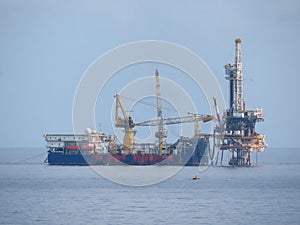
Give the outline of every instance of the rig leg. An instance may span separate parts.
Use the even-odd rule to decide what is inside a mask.
[[[225,151],[222,151],[221,156],[221,165],[222,167],[223,157],[223,152]]]
[[[243,166],[247,165],[247,153],[244,149],[243,152]]]
[[[247,163],[248,166],[251,166],[251,157],[250,152],[248,152]]]

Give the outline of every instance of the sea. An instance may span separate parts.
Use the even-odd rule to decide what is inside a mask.
[[[0,224],[73,224],[112,224],[238,224],[300,224],[300,148],[267,148],[264,153],[259,153],[257,161],[254,157],[255,166],[246,168],[222,166],[212,166],[208,168],[190,167],[179,168],[175,174],[162,181],[151,185],[135,186],[120,184],[103,177],[89,166],[50,166],[44,163],[46,156],[46,148],[0,148]],[[199,176],[200,180],[193,180],[193,176]]]

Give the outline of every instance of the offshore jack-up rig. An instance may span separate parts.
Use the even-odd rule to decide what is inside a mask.
[[[242,41],[239,37],[235,41],[235,64],[226,64],[225,67],[226,78],[229,82],[229,106],[222,119],[221,119],[217,105],[216,99],[214,99],[218,123],[214,131],[215,144],[221,151],[221,166],[223,159],[224,151],[230,151],[230,156],[229,165],[234,166],[251,166],[251,153],[263,152],[265,147],[267,147],[265,140],[265,135],[260,135],[255,129],[256,122],[264,121],[264,117],[261,109],[251,110],[247,110],[245,102],[243,98],[243,76],[241,46]]]

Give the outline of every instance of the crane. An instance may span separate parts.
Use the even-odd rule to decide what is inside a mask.
[[[214,96],[213,98],[214,104],[216,116],[217,116],[217,124],[214,130],[213,139],[213,156],[215,153],[215,148],[216,146],[219,147],[222,145],[222,135],[224,131],[224,121],[221,121],[221,118],[218,105],[217,102],[217,100]],[[222,150],[221,159],[221,164],[222,166],[223,156],[223,152]],[[218,157],[217,155],[217,159],[215,163],[217,164],[218,162]],[[218,153],[219,155],[219,150]],[[213,158],[212,156],[211,158]]]
[[[157,130],[155,134],[155,137],[157,137],[159,141],[159,155],[162,155],[163,139],[164,138],[166,138],[168,134],[166,130],[164,128],[164,122],[162,114],[161,97],[160,88],[160,84],[159,73],[157,69],[156,69],[155,73],[156,81],[156,99],[157,117],[157,122],[156,127],[157,125]]]
[[[163,143],[163,139],[167,137],[168,133],[164,126],[169,125],[177,124],[194,122],[195,130],[194,138],[200,138],[199,127],[199,121],[207,122],[216,119],[211,115],[203,115],[192,113],[188,113],[188,116],[169,118],[163,118],[162,109],[161,99],[160,84],[159,73],[157,68],[155,72],[156,84],[156,104],[157,118],[153,120],[150,120],[142,122],[134,123],[131,117],[127,115],[126,111],[122,102],[119,94],[115,94],[116,101],[115,126],[121,128],[125,128],[125,133],[123,141],[123,146],[124,150],[128,150],[128,152],[132,152],[132,150],[134,143],[134,136],[136,131],[132,129],[137,126],[157,126],[157,130],[155,136],[159,141],[159,145],[158,147],[159,151],[159,155],[162,155]],[[120,110],[123,116],[122,118],[119,114]]]

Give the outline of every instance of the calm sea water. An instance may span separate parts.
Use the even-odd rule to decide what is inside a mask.
[[[49,166],[42,163],[47,154],[38,155],[46,150],[38,148],[26,149],[20,148],[16,149],[0,149],[0,224],[157,224],[300,224],[300,149],[269,149],[259,155],[258,167],[245,168],[211,167],[200,174],[198,167],[187,167],[171,178],[158,184],[144,187],[133,187],[116,184],[104,179],[93,171],[90,167],[70,166]],[[201,179],[197,181],[191,180],[194,175],[199,175]],[[28,158],[32,156],[38,157]]]

